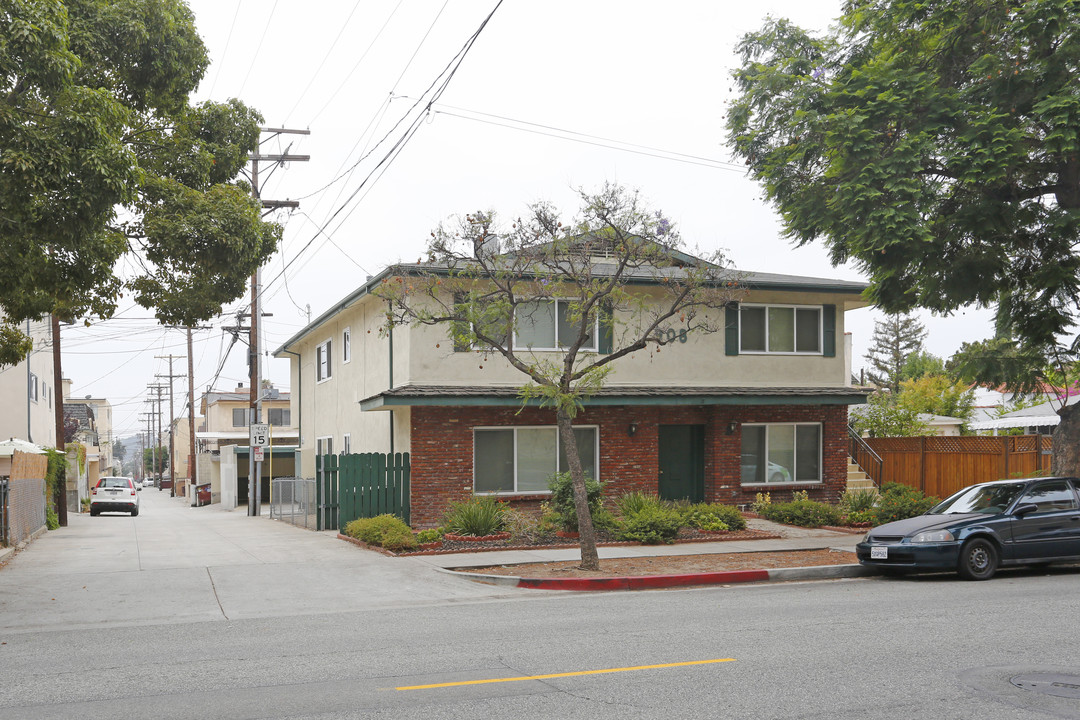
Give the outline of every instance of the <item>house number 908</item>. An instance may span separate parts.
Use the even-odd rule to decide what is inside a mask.
[[[664,342],[669,344],[674,342],[677,338],[680,343],[687,343],[687,331],[685,328],[677,331],[673,328],[670,328],[665,331],[660,329],[657,334],[659,339]]]

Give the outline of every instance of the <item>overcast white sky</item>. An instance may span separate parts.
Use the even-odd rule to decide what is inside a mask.
[[[504,1],[488,22],[433,109],[404,146],[379,165],[414,117],[407,111],[443,73],[499,0],[188,0],[213,63],[193,100],[238,98],[261,111],[268,126],[309,129],[311,136],[282,136],[264,145],[264,151],[311,155],[311,161],[260,170],[263,199],[300,199],[300,210],[276,214],[285,227],[283,247],[264,269],[265,350],[273,351],[314,317],[393,261],[419,259],[431,229],[452,214],[486,209],[514,215],[536,200],[549,200],[571,215],[577,206],[575,188],[595,189],[608,179],[637,189],[678,224],[690,248],[723,249],[738,269],[855,280],[864,279],[851,267],[832,267],[822,246],[794,249],[780,234],[776,213],[762,201],[760,190],[731,159],[723,143],[723,114],[730,95],[735,42],[770,14],[823,30],[840,12],[840,0],[779,0],[759,2],[588,0]],[[169,372],[161,355],[185,355],[183,332],[158,327],[147,310],[123,307],[117,319],[63,330],[64,372],[73,382],[73,396],[106,397],[114,404],[117,435],[128,436],[140,430],[139,414],[148,411],[146,386]],[[246,382],[245,347],[238,344],[222,362],[229,338],[220,328],[236,321],[227,316],[195,334],[195,397],[211,383],[221,391]],[[947,358],[964,342],[990,336],[988,312],[972,310],[952,318],[925,318],[928,351]],[[847,313],[856,369],[861,366],[878,312],[870,309]],[[268,358],[263,374],[287,390],[288,362]],[[177,415],[188,392],[186,379],[175,382]],[[225,309],[235,314],[246,298]]]

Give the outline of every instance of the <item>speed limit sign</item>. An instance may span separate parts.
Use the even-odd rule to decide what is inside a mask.
[[[270,428],[268,424],[252,424],[250,427],[250,440],[249,444],[253,448],[257,447],[262,448],[270,447]]]

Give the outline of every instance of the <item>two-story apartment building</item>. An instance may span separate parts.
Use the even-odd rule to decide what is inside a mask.
[[[203,418],[196,433],[197,472],[199,485],[210,483],[212,503],[220,503],[228,509],[247,503],[250,472],[249,427],[251,417],[249,388],[241,385],[232,391],[210,391],[202,395],[200,407]],[[271,477],[291,476],[296,473],[294,459],[299,431],[293,421],[293,412],[290,405],[290,394],[268,385],[262,392],[262,422],[270,425],[273,447],[262,467],[260,487],[262,501],[269,502]],[[177,454],[186,454],[186,450],[177,449]]]
[[[0,414],[0,438],[17,438],[29,441],[43,447],[56,447],[56,420],[54,403],[62,401],[62,395],[54,386],[53,355],[51,347],[51,323],[47,320],[24,323],[23,330],[33,339],[33,349],[28,358],[17,364],[0,368],[0,406],[4,410]]]
[[[583,466],[605,484],[608,497],[636,490],[668,497],[731,503],[751,503],[758,492],[769,491],[780,497],[805,488],[814,499],[836,500],[846,487],[848,405],[865,401],[866,391],[851,385],[850,345],[844,333],[844,312],[866,306],[861,282],[743,272],[744,300],[716,310],[723,332],[683,335],[661,353],[639,352],[619,359],[601,391],[587,400],[574,422]],[[399,326],[384,336],[378,330],[386,318],[387,302],[373,293],[386,278],[433,272],[432,264],[396,265],[368,281],[305,327],[274,353],[291,359],[292,410],[300,431],[302,475],[315,474],[315,454],[343,452],[411,452],[411,507],[414,526],[435,525],[450,503],[477,494],[493,494],[518,504],[547,498],[547,478],[563,468],[553,410],[523,404],[518,392],[527,379],[500,356],[455,346],[445,325]],[[559,353],[559,304],[554,299],[544,322],[516,330],[533,353]],[[593,352],[605,353],[598,326]],[[613,322],[629,321],[616,312]]]

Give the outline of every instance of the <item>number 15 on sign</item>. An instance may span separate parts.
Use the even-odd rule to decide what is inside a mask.
[[[268,447],[270,443],[269,428],[269,424],[252,424],[250,427],[250,446],[263,448]]]

